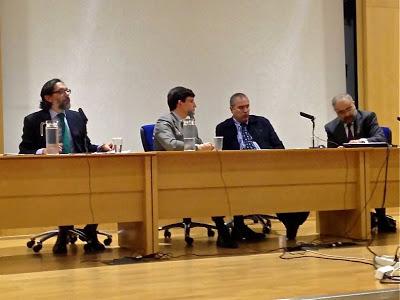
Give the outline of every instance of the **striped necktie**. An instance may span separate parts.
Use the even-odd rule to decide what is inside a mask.
[[[348,131],[348,141],[351,142],[349,141],[354,140],[354,136],[352,131],[351,128],[352,124],[350,123],[351,124],[346,124]]]
[[[252,150],[256,149],[256,148],[253,142],[253,139],[247,129],[247,124],[243,123],[240,124],[241,128],[242,137],[245,147],[244,149],[248,150]]]

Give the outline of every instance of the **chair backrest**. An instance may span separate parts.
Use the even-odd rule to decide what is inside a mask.
[[[147,125],[143,125],[140,129],[140,131],[141,139],[144,151],[149,152],[147,151],[152,151],[154,150],[154,146],[153,135],[155,124],[149,124]]]
[[[392,144],[392,132],[390,128],[386,127],[381,127],[381,129],[382,129],[387,140],[388,144]]]
[[[381,127],[382,130],[384,135],[385,135],[386,139],[389,145],[390,144],[391,146],[392,142],[392,130],[388,127]]]

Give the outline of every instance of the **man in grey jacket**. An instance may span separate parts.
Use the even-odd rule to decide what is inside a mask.
[[[194,99],[195,95],[191,90],[183,87],[175,87],[169,91],[167,98],[168,100],[168,105],[171,112],[163,116],[158,119],[154,131],[154,151],[184,151],[184,140],[182,124],[183,120],[188,116],[193,116],[195,111],[196,105]],[[204,151],[213,150],[214,146],[210,143],[203,143],[199,137],[197,127],[195,127],[195,144],[196,150]]]
[[[157,151],[180,151],[184,150],[184,139],[182,131],[182,121],[188,116],[193,115],[196,107],[194,99],[195,95],[192,90],[182,87],[176,87],[171,89],[167,97],[170,113],[159,118],[155,126],[154,133],[154,149]],[[223,217],[212,217],[216,225],[218,232],[217,246],[225,248],[237,248],[238,244],[232,237],[229,230],[224,222]],[[264,238],[263,234],[254,232],[243,223],[235,226],[236,231],[245,232],[248,239],[253,241]],[[197,150],[202,151],[213,150],[214,146],[209,143],[203,143],[201,139],[198,136],[197,128],[195,128],[195,142]]]
[[[353,98],[348,94],[339,94],[332,99],[332,105],[338,117],[324,126],[328,137],[328,148],[335,148],[343,145],[343,143],[358,143],[381,142],[387,142],[387,140],[382,129],[379,127],[376,114],[372,112],[357,110]],[[376,214],[377,224],[379,232],[396,232],[396,225],[394,220],[390,217],[386,216],[386,212],[385,208],[376,208]]]
[[[335,96],[332,100],[332,105],[338,117],[324,126],[328,137],[328,148],[335,148],[345,143],[356,143],[379,142],[387,142],[387,141],[382,129],[379,127],[376,115],[374,112],[361,111],[356,109],[354,101],[350,95],[346,94],[342,94]]]

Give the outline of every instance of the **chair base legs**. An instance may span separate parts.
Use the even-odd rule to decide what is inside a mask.
[[[26,245],[28,248],[32,248],[35,253],[39,253],[42,248],[45,241],[53,237],[58,236],[60,230],[53,230],[41,233],[36,235],[32,236]],[[73,228],[68,230],[67,242],[74,245],[78,238],[82,241],[86,242],[90,242],[88,238],[83,229]],[[96,231],[97,235],[101,235],[107,238],[103,241],[106,246],[109,246],[112,242],[112,235],[101,231]]]
[[[193,222],[192,223],[191,218],[184,218],[182,222],[178,223],[171,224],[164,226],[160,227],[159,230],[163,230],[164,232],[164,237],[167,241],[171,238],[171,234],[170,229],[176,228],[180,228],[184,229],[185,236],[185,240],[187,245],[190,246],[192,245],[194,240],[190,236],[190,230],[193,228],[203,228],[207,229],[207,233],[208,237],[213,237],[215,234],[216,226],[208,224],[203,223]]]

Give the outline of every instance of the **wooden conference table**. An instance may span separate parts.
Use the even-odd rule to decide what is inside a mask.
[[[363,148],[359,149],[322,149],[202,152],[157,152],[122,154],[38,156],[0,156],[0,228],[11,228],[118,222],[120,246],[127,247],[147,253],[158,251],[158,220],[171,218],[225,216],[245,214],[306,211],[317,211],[319,232],[323,234],[365,239],[369,237],[370,209],[382,206],[387,154],[389,158],[385,207],[399,207],[399,165],[400,148],[380,149]]]
[[[153,236],[151,181],[151,159],[154,154],[134,153],[127,155],[108,155],[104,154],[37,156],[6,156],[0,157],[0,228],[24,228],[76,224],[101,223],[118,223],[119,231],[119,242],[120,246],[132,248],[147,253],[153,252]]]

